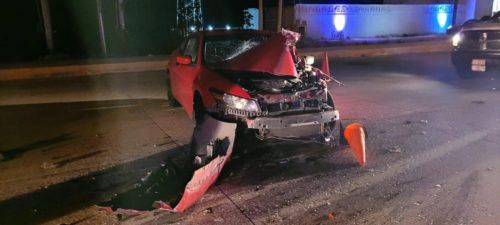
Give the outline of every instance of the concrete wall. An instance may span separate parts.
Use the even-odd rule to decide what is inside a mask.
[[[478,18],[485,16],[489,16],[492,14],[493,0],[477,0],[476,2],[475,17]]]
[[[453,4],[454,0],[384,0],[384,4]]]
[[[341,38],[352,38],[386,36],[415,35],[438,33],[444,33],[452,21],[453,6],[448,4],[438,5],[351,5],[329,4],[299,4],[295,6],[295,17],[298,23],[306,23],[305,33],[308,38],[319,40],[329,40]]]
[[[500,10],[500,0],[458,0],[457,23],[462,23],[469,19],[478,18],[487,15],[491,15],[492,12]],[[384,0],[384,4],[453,4],[456,0]],[[495,10],[495,7],[498,7],[498,10]]]

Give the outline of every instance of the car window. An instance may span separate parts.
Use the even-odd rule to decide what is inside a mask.
[[[195,37],[189,39],[185,47],[183,54],[191,56],[192,62],[196,62],[198,49],[197,38],[193,38]]]
[[[234,58],[239,55],[255,47],[268,38],[267,36],[261,35],[256,36],[240,37],[234,36],[216,37],[207,39],[205,43],[204,50],[204,63],[209,64],[216,63],[229,60]]]
[[[184,54],[185,47],[188,39],[184,39],[181,43],[179,48],[179,52],[182,54]]]

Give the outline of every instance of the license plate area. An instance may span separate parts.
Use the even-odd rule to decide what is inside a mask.
[[[486,70],[486,60],[484,59],[473,59],[471,65],[471,70],[475,72],[485,72]]]

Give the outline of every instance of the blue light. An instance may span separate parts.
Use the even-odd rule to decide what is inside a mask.
[[[196,28],[195,26],[190,26],[190,28],[189,28],[191,32],[193,32],[197,29]]]
[[[339,15],[334,15],[333,21],[334,19],[334,25],[337,32],[340,32],[344,30],[346,23],[346,15],[342,15],[338,14]]]
[[[212,31],[213,30],[213,26],[212,25],[208,25],[207,28],[207,30]]]
[[[227,30],[231,30],[231,29],[230,25],[225,25],[225,29]]]
[[[447,23],[448,18],[448,14],[444,12],[439,12],[437,15],[437,17],[438,23],[441,28],[444,28]]]

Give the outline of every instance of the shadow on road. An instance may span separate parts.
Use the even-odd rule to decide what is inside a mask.
[[[177,172],[178,162],[182,162],[187,152],[185,147],[183,146],[131,162],[120,165],[61,183],[27,194],[19,196],[0,202],[0,212],[2,212],[0,219],[0,224],[38,224],[56,218],[85,207],[91,206],[103,201],[109,200],[114,194],[124,192],[134,187],[139,183],[143,177],[152,171],[160,171],[164,162],[169,162],[168,166],[163,167],[163,171],[167,168],[173,169]],[[170,184],[165,188],[170,189],[177,187],[173,184]],[[125,199],[123,204],[133,204]]]

